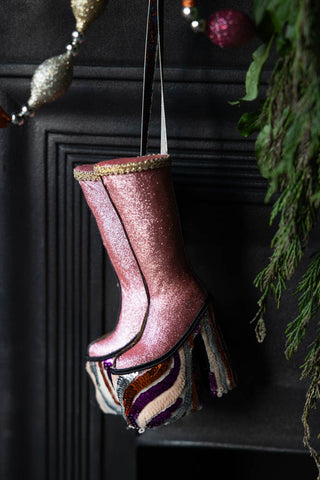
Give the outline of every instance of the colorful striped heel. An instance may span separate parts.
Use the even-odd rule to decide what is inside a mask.
[[[228,354],[224,343],[223,338],[215,319],[212,306],[210,304],[200,323],[200,332],[205,348],[209,366],[209,380],[210,390],[213,397],[220,397],[224,394],[233,389],[235,385],[235,381]]]
[[[94,385],[95,390],[95,394],[97,402],[102,411],[107,414],[114,414],[116,415],[121,414],[121,407],[120,403],[117,398],[113,389],[112,380],[110,376],[110,368],[108,360],[99,362],[95,361],[87,361],[86,366],[86,370],[90,377]]]
[[[185,336],[183,343],[179,342],[179,347],[170,352],[166,358],[148,368],[137,367],[132,372],[122,373],[111,367],[111,375],[114,389],[121,407],[121,412],[129,427],[135,429],[140,433],[148,429],[170,424],[193,411],[200,410],[200,406],[194,380],[194,369],[192,359],[195,338],[200,335],[204,344],[209,366],[209,378],[211,394],[215,397],[220,397],[234,387],[234,377],[222,339],[215,322],[211,306],[209,306],[193,327],[192,333]]]

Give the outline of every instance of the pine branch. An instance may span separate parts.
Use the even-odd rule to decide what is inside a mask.
[[[255,149],[258,164],[261,174],[268,180],[267,203],[277,194],[270,217],[270,224],[279,221],[271,244],[272,254],[267,265],[256,277],[254,283],[261,293],[255,318],[257,340],[262,342],[266,334],[265,317],[269,298],[273,297],[278,308],[288,282],[295,272],[308,245],[310,234],[316,224],[320,205],[320,35],[318,24],[320,13],[320,2],[314,0],[254,0],[254,9],[258,30],[265,43],[265,48],[258,49],[254,58],[261,68],[248,70],[248,74],[257,71],[259,75],[250,79],[251,84],[260,80],[261,69],[266,61],[265,55],[258,57],[258,52],[270,52],[270,42],[276,42],[278,54],[266,97],[259,110],[243,115],[237,128],[245,136],[258,131]],[[286,355],[289,359],[301,346],[306,333],[319,314],[320,302],[320,249],[312,258],[295,292],[299,296],[297,317],[286,326]],[[302,378],[310,379],[302,417],[304,428],[304,441],[317,465],[320,479],[320,456],[311,445],[309,421],[310,413],[320,400],[320,326],[317,327],[312,344],[308,347],[302,370]]]
[[[298,350],[305,336],[307,327],[312,320],[316,318],[320,307],[320,249],[313,257],[296,291],[299,296],[298,304],[299,314],[293,321],[288,324],[286,331],[287,340],[286,343],[286,355],[288,359]],[[304,372],[306,372],[308,356],[304,365]]]
[[[305,170],[297,173],[294,187],[287,186],[273,207],[271,218],[272,222],[278,215],[280,218],[278,228],[273,238],[271,245],[273,252],[268,264],[256,277],[254,284],[261,290],[262,294],[258,302],[259,309],[256,318],[259,323],[257,326],[257,331],[265,331],[267,327],[263,327],[264,319],[264,315],[269,295],[272,295],[279,308],[282,295],[286,288],[288,280],[291,278],[303,256],[304,251],[308,242],[309,235],[316,221],[317,215],[317,210],[310,199],[311,192],[310,191],[310,179]],[[263,342],[263,338],[258,332],[258,340]]]
[[[320,455],[312,446],[310,440],[311,435],[309,421],[310,414],[312,409],[315,409],[320,399],[320,332],[318,329],[318,335],[312,344],[303,366],[302,378],[309,378],[311,379],[307,394],[302,416],[302,421],[304,428],[304,445],[308,448],[311,455],[314,460],[319,472],[317,480],[320,480]],[[319,434],[318,438],[320,438]]]
[[[314,254],[302,279],[298,286],[296,293],[299,294],[298,306],[299,310],[299,314],[293,321],[289,323],[286,332],[287,337],[286,348],[286,355],[288,359],[298,350],[305,336],[307,328],[310,322],[316,318],[320,308],[320,250]],[[318,326],[318,332],[315,339],[309,348],[309,351],[302,366],[302,379],[307,378],[311,380],[306,394],[306,398],[302,416],[302,421],[304,428],[304,444],[309,450],[318,468],[319,472],[318,480],[320,480],[320,456],[312,446],[310,440],[311,435],[309,421],[311,410],[315,408],[320,399],[320,329]]]

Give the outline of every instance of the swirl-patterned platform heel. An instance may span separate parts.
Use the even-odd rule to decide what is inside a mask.
[[[117,395],[122,406],[122,413],[129,427],[137,430],[141,434],[147,429],[153,428],[172,423],[184,416],[201,408],[198,398],[192,359],[195,339],[200,336],[204,344],[208,359],[209,371],[208,378],[212,397],[220,397],[234,387],[234,379],[227,355],[222,344],[219,333],[216,328],[211,306],[208,306],[202,314],[201,319],[196,319],[194,330],[184,336],[182,345],[173,349],[155,365],[148,368],[141,366],[141,370],[130,373],[122,373],[114,371],[112,378]]]

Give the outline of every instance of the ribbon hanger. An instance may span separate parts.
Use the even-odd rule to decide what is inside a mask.
[[[164,94],[163,68],[162,61],[161,34],[161,29],[162,23],[160,20],[160,15],[159,0],[148,0],[148,6],[147,23],[145,47],[143,85],[142,108],[141,129],[140,152],[140,156],[146,155],[148,147],[149,127],[152,105],[153,91],[155,76],[155,69],[158,58],[159,68],[160,87],[161,101],[161,119],[160,154],[167,155],[168,151],[166,120]]]

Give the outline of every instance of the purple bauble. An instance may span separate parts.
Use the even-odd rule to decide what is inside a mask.
[[[231,9],[224,10],[221,10],[214,13],[208,18],[206,28],[206,34],[213,43],[223,48],[229,48],[238,47],[248,42],[255,37],[256,33],[255,27],[251,19],[244,13],[240,11]]]

